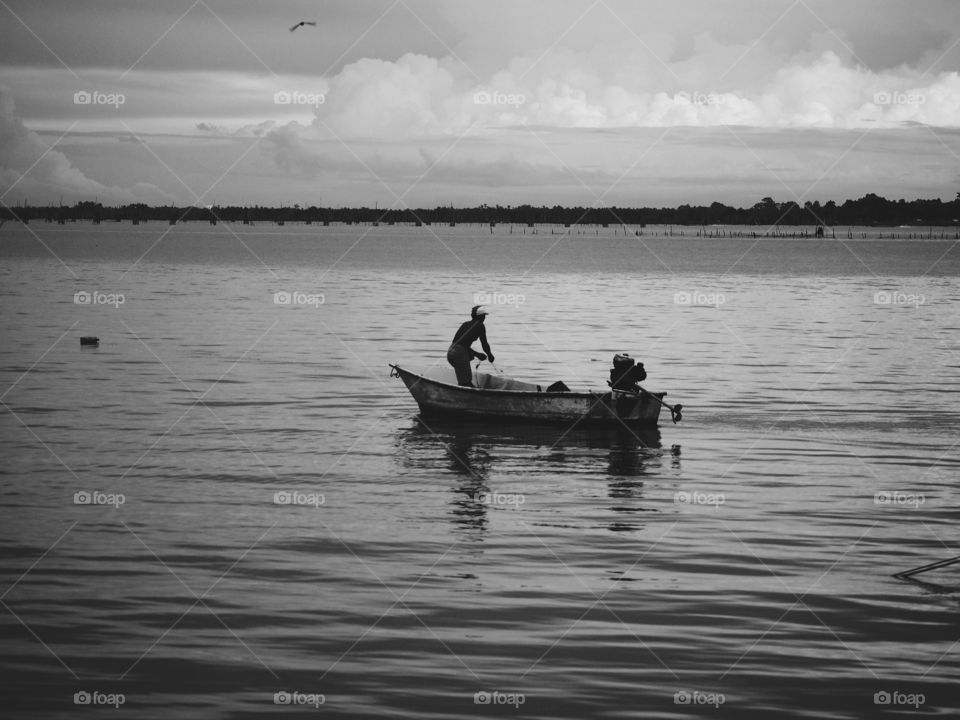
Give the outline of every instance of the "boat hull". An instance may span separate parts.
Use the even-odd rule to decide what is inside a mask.
[[[466,418],[494,418],[543,422],[634,423],[656,425],[662,406],[658,399],[662,399],[666,393],[546,392],[536,390],[537,386],[524,383],[511,384],[534,388],[530,390],[504,390],[483,388],[492,376],[479,374],[477,378],[479,387],[470,388],[440,381],[391,365],[392,373],[402,380],[424,415],[436,415]]]

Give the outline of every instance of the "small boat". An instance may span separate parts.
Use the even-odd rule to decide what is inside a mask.
[[[543,422],[633,423],[653,425],[657,423],[666,393],[628,392],[615,390],[600,392],[547,391],[537,384],[520,381],[501,375],[493,375],[474,371],[474,387],[459,386],[456,381],[430,378],[391,364],[391,377],[398,377],[403,381],[424,415],[438,415],[465,418],[485,418],[508,419]],[[681,419],[676,412],[675,421]]]

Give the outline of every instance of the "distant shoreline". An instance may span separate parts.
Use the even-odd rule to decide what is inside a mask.
[[[364,223],[326,222],[316,225],[310,222],[288,222],[250,221],[242,224],[244,235],[296,237],[305,236],[320,238],[326,235],[335,235],[347,227],[369,239],[409,237],[408,231],[418,229],[424,235],[455,237],[465,229],[468,234],[463,236],[479,239],[493,236],[506,237],[571,236],[584,238],[609,239],[619,236],[643,239],[665,238],[688,239],[768,239],[838,241],[853,240],[960,240],[960,225],[904,225],[898,226],[862,225],[823,228],[822,235],[817,231],[824,226],[773,226],[652,224],[640,226],[618,225],[603,226],[582,224],[537,223],[530,226],[514,223],[455,223],[418,226],[412,223]],[[62,233],[80,232],[80,227],[105,228],[104,233],[115,234],[125,227],[124,232],[160,233],[161,238],[179,227],[193,235],[220,234],[238,236],[234,228],[239,222],[209,221],[209,231],[202,229],[208,221],[182,221],[172,223],[156,220],[128,220],[120,219],[101,221],[44,219],[21,223],[0,218],[0,228],[21,227],[35,236],[35,227],[42,230],[58,228]]]
[[[38,220],[62,224],[85,220],[93,223],[127,221],[137,224],[149,221],[160,221],[173,225],[183,222],[274,224],[298,223],[307,224],[446,226],[469,224],[489,226],[508,225],[530,227],[544,226],[616,228],[635,231],[648,225],[694,227],[755,227],[760,234],[774,234],[780,226],[824,228],[827,235],[842,227],[874,227],[945,228],[960,227],[960,196],[953,201],[931,200],[893,201],[872,194],[837,205],[832,200],[822,205],[818,201],[799,204],[793,201],[779,203],[768,197],[748,208],[735,208],[715,202],[708,206],[681,205],[675,208],[619,207],[594,208],[574,207],[495,206],[483,205],[471,208],[438,207],[430,209],[404,209],[307,207],[221,206],[200,207],[152,206],[137,204],[113,207],[94,202],[82,202],[69,206],[38,206],[26,204],[0,207],[0,219],[23,223]]]

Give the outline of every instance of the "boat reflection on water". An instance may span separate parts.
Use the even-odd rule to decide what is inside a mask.
[[[664,451],[657,427],[593,426],[569,428],[498,421],[460,420],[416,417],[411,425],[397,434],[398,458],[405,467],[428,471],[445,470],[459,479],[452,502],[452,512],[456,521],[477,529],[486,528],[488,507],[484,498],[491,476],[536,476],[569,474],[573,477],[596,475],[606,480],[608,497],[619,501],[611,508],[616,512],[640,512],[645,509],[637,502],[643,497],[644,476],[663,473],[664,465],[679,468],[679,445]],[[613,530],[633,530],[634,525],[617,520],[609,526]]]

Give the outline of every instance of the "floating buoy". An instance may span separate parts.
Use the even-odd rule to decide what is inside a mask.
[[[82,336],[80,339],[81,346],[98,346],[100,341],[98,337],[94,336]]]

